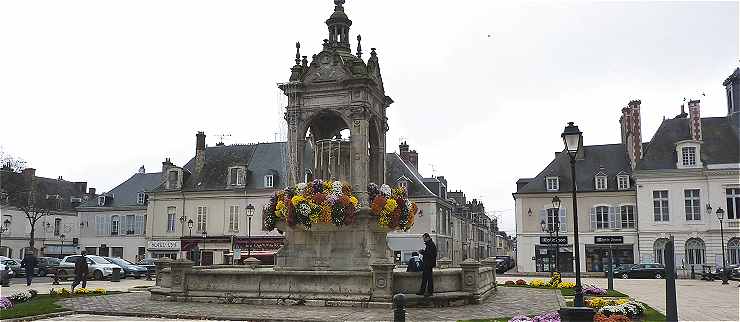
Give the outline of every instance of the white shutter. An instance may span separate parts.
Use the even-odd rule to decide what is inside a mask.
[[[597,226],[596,209],[597,208],[593,207],[591,208],[590,209],[590,218],[591,230],[594,231],[595,231]]]
[[[99,236],[104,234],[103,225],[103,216],[101,215],[96,215],[95,219],[96,225],[96,235],[98,235]]]
[[[560,208],[559,211],[560,230],[561,232],[565,232],[568,231],[568,227],[567,218],[566,208]]]
[[[107,236],[111,235],[111,216],[107,215],[104,215],[103,218],[104,219],[103,224],[103,235]]]
[[[608,212],[609,228],[612,229],[616,228],[616,220],[615,207],[610,206],[609,208],[608,206]]]
[[[621,207],[615,207],[615,227],[612,227],[618,229],[622,229],[622,218]]]

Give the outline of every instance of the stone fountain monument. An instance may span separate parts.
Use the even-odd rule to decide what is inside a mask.
[[[380,226],[368,207],[366,187],[372,182],[379,184],[385,182],[386,133],[388,129],[386,110],[394,101],[385,93],[375,48],[371,48],[367,61],[363,60],[361,37],[357,36],[356,53],[352,53],[349,33],[352,22],[344,11],[344,0],[335,0],[333,12],[327,21],[328,39],[323,39],[323,50],[309,58],[300,54],[300,44],[296,43],[295,63],[292,67],[289,81],[278,85],[288,99],[285,115],[288,130],[287,173],[289,186],[314,179],[337,180],[349,183],[361,206],[354,224],[339,227],[329,224],[314,224],[309,231],[299,225],[292,227],[280,221],[277,228],[285,233],[285,244],[277,253],[274,267],[217,266],[211,267],[195,267],[187,260],[157,260],[157,282],[151,293],[153,299],[177,301],[209,301],[275,304],[297,302],[329,306],[344,305],[389,305],[394,292],[417,290],[420,280],[420,273],[395,272],[391,252],[387,245],[388,229]],[[467,259],[460,267],[434,270],[437,297],[447,302],[474,303],[487,296],[495,289],[495,261],[491,260],[483,264]]]

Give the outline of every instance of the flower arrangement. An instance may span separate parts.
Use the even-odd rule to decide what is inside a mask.
[[[69,289],[64,288],[58,289],[52,289],[54,288],[50,289],[49,294],[53,296],[68,296],[72,294]]]
[[[380,187],[373,183],[370,183],[367,188],[372,214],[378,217],[378,225],[396,230],[397,229],[407,231],[413,226],[415,216],[418,210],[416,204],[408,200],[408,191],[403,187],[397,187],[392,190],[389,186],[385,184]]]
[[[15,306],[14,304],[8,297],[0,296],[0,310],[5,310],[13,308]]]
[[[560,315],[556,312],[552,312],[544,314],[535,316],[531,318],[523,315],[516,316],[509,320],[509,322],[560,322]]]
[[[527,283],[525,280],[521,279],[518,280],[514,283],[517,285],[523,286],[528,284]]]
[[[107,291],[103,288],[97,288],[92,291],[93,294],[99,294],[103,295],[107,293]]]
[[[563,289],[574,288],[575,286],[575,282],[560,282],[556,287],[559,289]]]
[[[11,301],[14,305],[15,304],[26,302],[30,300],[35,297],[38,293],[36,290],[30,289],[30,290],[17,293],[11,295],[6,298]]]
[[[609,316],[604,315],[604,314],[599,313],[594,316],[594,321],[597,322],[632,322],[632,319],[624,315],[618,314],[613,315]]]
[[[561,275],[559,272],[553,272],[551,276],[550,280],[548,284],[552,287],[556,287],[562,282]]]
[[[591,285],[587,285],[587,286],[583,288],[583,294],[590,295],[602,296],[607,294],[607,292],[605,289],[601,288]]]
[[[515,285],[514,281],[508,280],[509,281],[505,281],[504,285],[511,286]]]
[[[86,288],[79,288],[75,290],[74,289],[74,294],[80,295],[91,294],[92,292],[93,291]]]
[[[332,224],[339,226],[353,224],[358,208],[358,199],[352,195],[351,187],[347,184],[339,181],[325,181],[317,179],[309,183],[300,183],[293,187],[289,187],[274,194],[263,210],[264,225],[267,230],[273,230],[277,222],[282,220],[292,227],[298,224],[302,225],[306,230],[310,229],[312,224]]]
[[[529,282],[528,285],[534,287],[541,287],[545,286],[545,282],[542,280],[538,279],[534,279]]]
[[[630,318],[634,318],[638,317],[644,313],[645,309],[643,304],[632,299],[630,299],[626,302],[622,302],[622,304],[610,305],[601,307],[597,312],[606,316],[618,315],[622,315],[626,316]]]
[[[588,299],[584,301],[586,305],[587,306],[591,308],[598,309],[608,305],[614,304],[614,302],[610,301],[600,297],[593,297],[595,298]]]

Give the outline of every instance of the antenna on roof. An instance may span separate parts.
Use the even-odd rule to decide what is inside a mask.
[[[216,135],[219,139],[219,143],[218,141],[217,146],[221,146],[225,145],[223,141],[225,137],[231,137],[231,135],[230,133],[227,133],[223,134]]]
[[[436,177],[435,176],[435,166],[433,164],[429,164],[430,168],[431,166],[432,172],[432,178]]]

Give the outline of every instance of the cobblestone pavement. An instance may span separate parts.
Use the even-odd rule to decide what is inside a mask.
[[[66,299],[60,302],[66,308],[85,313],[92,312],[103,315],[130,315],[133,320],[136,313],[152,316],[178,317],[188,319],[260,320],[339,321],[383,321],[392,320],[392,310],[376,308],[323,307],[305,306],[268,306],[237,304],[191,303],[150,301],[148,291],[104,296]],[[407,321],[452,321],[462,319],[475,319],[501,317],[508,317],[520,314],[535,314],[554,311],[560,307],[558,291],[499,287],[497,293],[487,299],[483,304],[457,307],[435,308],[408,308],[407,313]],[[80,314],[56,318],[53,320],[81,320]]]
[[[679,320],[684,321],[740,321],[740,288],[737,281],[730,281],[730,285],[721,285],[721,281],[710,282],[700,280],[680,279],[676,280],[678,313]],[[648,304],[657,310],[665,314],[666,310],[665,285],[665,280],[647,279],[614,279],[614,288],[619,291]],[[583,278],[582,283],[606,288],[608,284],[607,278]],[[510,280],[514,281],[520,278],[526,280],[536,279],[533,277],[517,277],[501,276],[496,279],[500,283]],[[563,278],[564,281],[575,281],[575,278]]]

